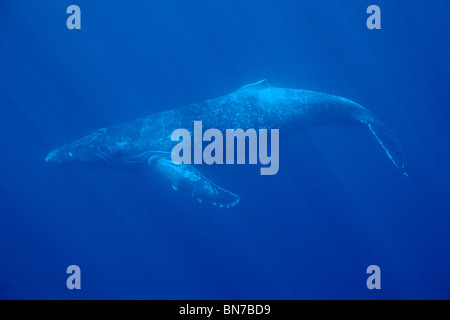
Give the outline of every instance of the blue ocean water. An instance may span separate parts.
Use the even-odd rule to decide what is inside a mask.
[[[0,5],[0,130],[2,138],[0,164],[0,299],[446,299],[450,298],[450,212],[448,99],[450,81],[448,12],[450,8],[448,1],[365,1],[353,0],[167,1],[3,0]],[[274,176],[259,176],[259,166],[221,166],[201,168],[209,178],[241,196],[240,204],[229,210],[195,203],[190,197],[173,191],[167,183],[146,170],[80,169],[60,169],[43,162],[49,150],[81,137],[94,130],[192,103],[221,96],[265,77],[274,86],[326,92],[357,101],[378,116],[398,136],[407,155],[409,177],[405,177],[394,167],[370,132],[360,128],[317,128],[300,131],[280,144],[280,172]],[[81,290],[66,289],[66,267],[74,264],[81,267]],[[373,3],[381,8],[382,30],[368,30],[366,8]],[[381,290],[366,289],[366,267],[377,264],[381,269]],[[81,7],[81,30],[66,29],[67,9],[72,3]]]

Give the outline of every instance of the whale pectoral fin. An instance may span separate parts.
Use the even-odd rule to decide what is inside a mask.
[[[182,190],[189,193],[200,202],[205,202],[220,206],[221,207],[232,207],[239,202],[239,196],[222,188],[211,181],[190,165],[173,163],[170,157],[156,155],[151,157],[148,161],[149,166],[164,175],[171,183],[174,190]]]
[[[406,160],[405,155],[399,141],[398,140],[389,128],[385,126],[382,122],[376,119],[372,119],[370,120],[361,120],[362,123],[368,126],[368,127],[381,145],[388,156],[397,168],[406,176],[408,175],[406,172]]]

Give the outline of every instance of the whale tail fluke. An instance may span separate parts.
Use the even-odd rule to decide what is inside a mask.
[[[368,119],[361,120],[362,123],[368,126],[368,127],[381,145],[388,156],[394,164],[403,174],[403,175],[408,176],[406,169],[406,158],[402,148],[399,141],[389,128],[385,126],[382,122],[372,117]]]

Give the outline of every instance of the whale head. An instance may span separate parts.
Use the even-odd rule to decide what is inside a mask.
[[[106,129],[99,129],[80,139],[65,145],[59,147],[53,150],[46,156],[45,161],[49,163],[61,166],[68,165],[77,165],[94,164],[101,161],[105,157],[109,155],[111,151],[106,142],[107,138]]]

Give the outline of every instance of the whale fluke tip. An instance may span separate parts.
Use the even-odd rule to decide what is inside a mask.
[[[382,147],[390,159],[397,168],[401,171],[404,176],[409,176],[405,170],[406,166],[406,159],[404,153],[400,144],[398,140],[391,131],[382,123],[374,118],[368,119],[360,121],[364,124],[367,125]]]

